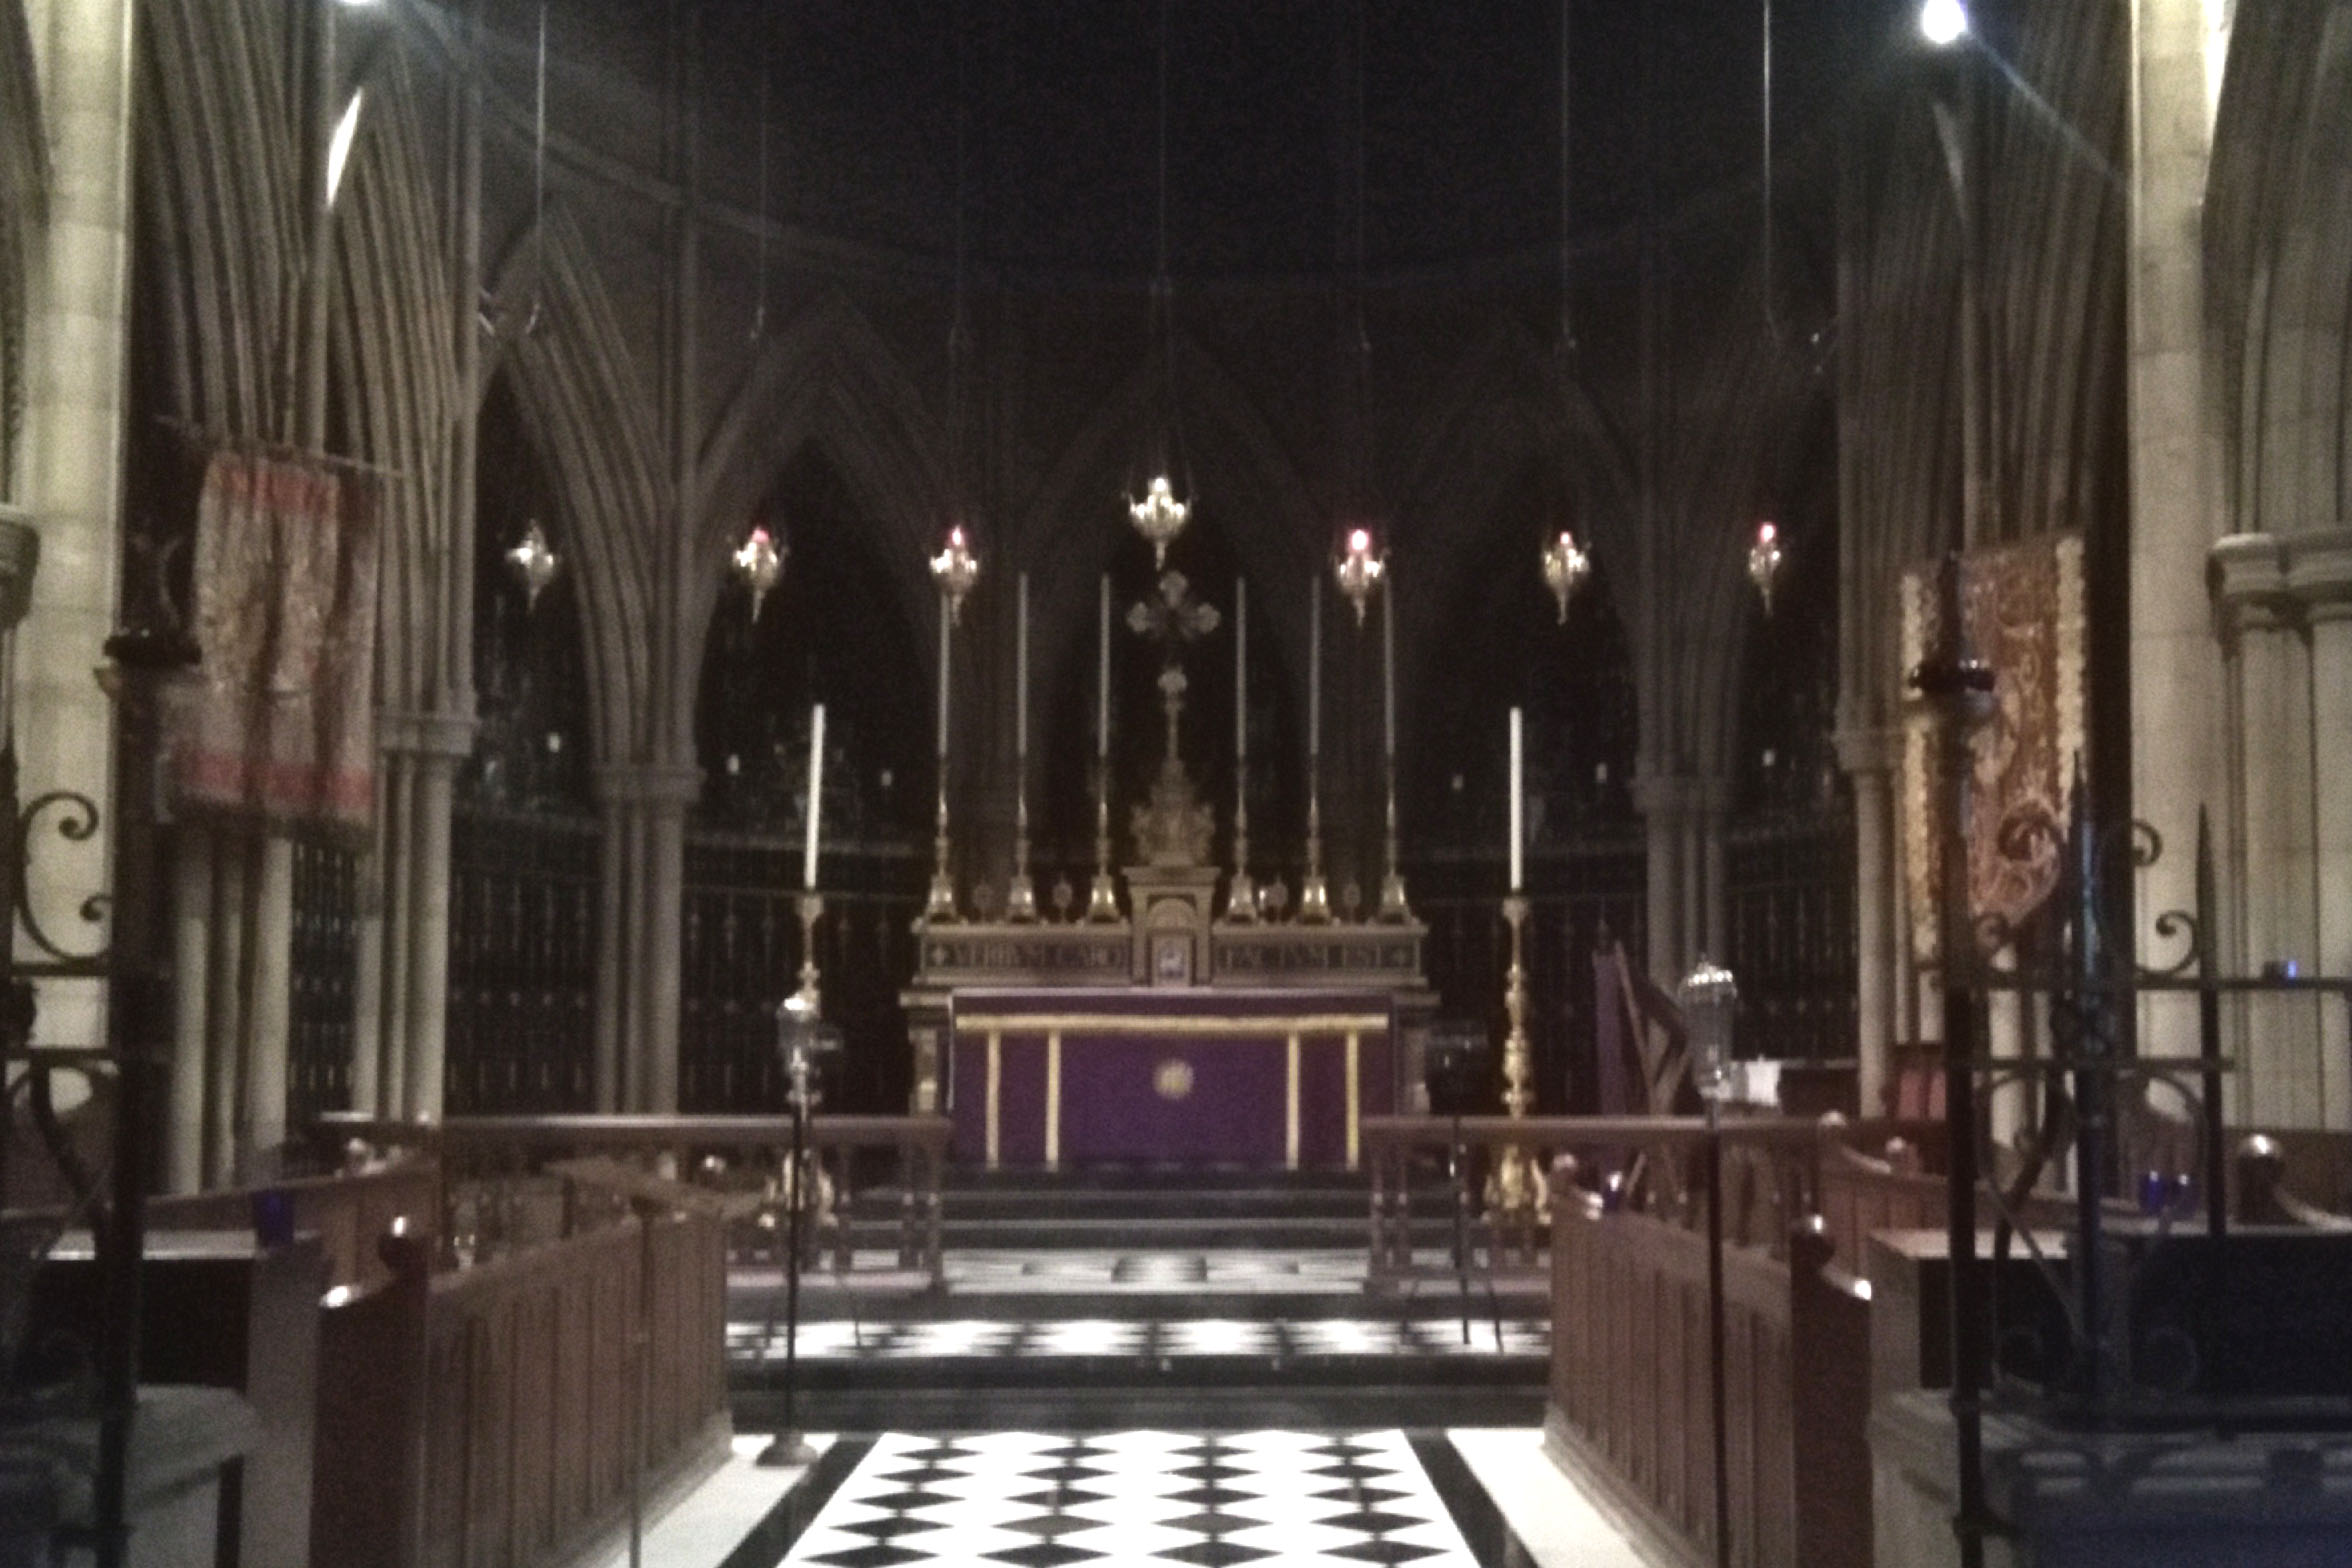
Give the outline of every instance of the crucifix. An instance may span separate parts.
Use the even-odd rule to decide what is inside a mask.
[[[1183,645],[1213,633],[1222,622],[1217,608],[1192,596],[1190,583],[1181,572],[1167,571],[1158,578],[1155,595],[1134,603],[1126,614],[1127,627],[1140,638],[1162,645],[1163,670],[1158,680],[1168,728],[1167,763],[1178,765],[1178,728],[1187,682],[1176,656]]]

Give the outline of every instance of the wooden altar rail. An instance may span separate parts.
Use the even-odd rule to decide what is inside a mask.
[[[391,1272],[379,1252],[379,1241],[404,1217],[411,1232],[430,1232],[440,1211],[440,1177],[432,1164],[409,1160],[373,1171],[288,1179],[270,1189],[287,1195],[295,1233],[318,1235],[325,1253],[328,1286],[371,1290],[389,1279]],[[154,1197],[147,1205],[149,1232],[192,1231],[250,1232],[254,1228],[253,1193],[249,1188]]]
[[[724,1354],[726,1269],[723,1227],[707,1215],[659,1214],[648,1228],[635,1218],[463,1270],[434,1273],[424,1239],[397,1235],[384,1242],[388,1278],[370,1291],[332,1295],[323,1309],[311,1561],[359,1568],[542,1568],[567,1561],[589,1542],[623,1522],[662,1479],[722,1455],[729,1430]]]
[[[1864,1568],[1872,1561],[1871,1474],[1868,1446],[1870,1311],[1867,1289],[1830,1263],[1831,1246],[1818,1224],[1798,1227],[1785,1260],[1755,1246],[1727,1246],[1723,1261],[1724,1345],[1719,1363],[1711,1341],[1706,1237],[1653,1215],[1605,1211],[1599,1197],[1562,1178],[1554,1182],[1552,1264],[1553,1349],[1546,1423],[1546,1447],[1601,1485],[1680,1561],[1760,1568]],[[1721,1377],[1724,1397],[1724,1515],[1729,1521],[1728,1549],[1717,1554],[1714,1380]]]
[[[700,1156],[724,1150],[743,1164],[782,1160],[790,1140],[790,1121],[775,1116],[704,1116],[659,1114],[456,1117],[433,1125],[339,1113],[320,1117],[314,1125],[321,1139],[414,1150],[430,1157],[442,1187],[434,1207],[443,1235],[453,1234],[452,1182],[467,1177],[511,1176],[535,1171],[553,1159],[595,1155],[674,1156],[684,1177]],[[834,1272],[853,1273],[858,1235],[849,1214],[862,1154],[888,1155],[895,1161],[898,1215],[890,1237],[897,1270],[921,1273],[935,1289],[943,1283],[941,1185],[953,1124],[943,1116],[816,1115],[808,1124],[810,1155],[830,1178],[836,1198],[831,1223],[811,1228],[811,1248],[828,1247]]]
[[[1443,1167],[1459,1139],[1466,1172],[1455,1199],[1464,1208],[1463,1231],[1480,1269],[1534,1269],[1548,1234],[1535,1212],[1497,1213],[1486,1206],[1482,1176],[1510,1149],[1534,1160],[1539,1179],[1561,1153],[1619,1167],[1640,1153],[1649,1165],[1649,1203],[1687,1223],[1703,1220],[1705,1213],[1684,1165],[1709,1136],[1702,1117],[1396,1117],[1364,1117],[1364,1166],[1371,1175],[1371,1245],[1366,1288],[1382,1292],[1410,1280],[1454,1275],[1454,1267],[1419,1266],[1414,1257],[1413,1172],[1425,1163]],[[1795,1117],[1741,1117],[1724,1122],[1724,1235],[1775,1247],[1798,1217],[1811,1213],[1824,1145],[1857,1133],[1844,1123]]]

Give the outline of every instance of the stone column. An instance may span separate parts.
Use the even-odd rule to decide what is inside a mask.
[[[687,809],[699,791],[700,769],[664,764],[626,764],[598,770],[597,785],[605,814],[604,907],[612,918],[600,939],[598,1073],[599,1109],[647,1111],[675,1109],[678,1090],[678,1025],[681,981],[684,830]],[[601,1022],[608,1016],[616,1021],[609,1035]]]
[[[2227,33],[2211,26],[2211,0],[2132,0],[2130,201],[2127,279],[2131,479],[2130,658],[2133,812],[2160,832],[2169,852],[2136,877],[2137,941],[2142,961],[2167,960],[2150,927],[2158,912],[2194,907],[2194,844],[2198,809],[2223,799],[2227,771],[2222,745],[2223,693],[2205,586],[2206,553],[2219,532],[2221,469],[2203,395],[2203,202],[2211,156],[2212,100],[2208,64],[2226,53]],[[2141,1050],[2150,1054],[2193,1055],[2197,1040],[2195,1003],[2186,997],[2143,1000],[2140,1023]]]
[[[2315,957],[2316,905],[2310,658],[2297,607],[2287,589],[2287,549],[2278,535],[2238,535],[2222,540],[2212,551],[2236,712],[2233,862],[2222,876],[2239,918],[2235,970],[2255,974],[2270,965],[2293,963],[2309,973]],[[2239,1111],[2256,1124],[2315,1125],[2321,1110],[2318,1031],[2307,1002],[2256,997],[2245,1012],[2245,1037],[2239,1045]]]
[[[1636,807],[1645,819],[1647,847],[1646,910],[1647,940],[1646,966],[1654,981],[1669,989],[1677,982],[1688,955],[1683,948],[1686,844],[1683,826],[1688,782],[1678,776],[1645,774],[1636,778],[1633,793]]]
[[[451,873],[451,818],[456,770],[470,752],[476,725],[469,715],[450,713],[387,714],[382,725],[384,761],[396,784],[385,793],[393,815],[384,838],[387,852],[381,976],[386,1067],[379,1094],[385,1113],[416,1119],[438,1119],[444,1114]]]
[[[1901,890],[1897,875],[1895,795],[1901,747],[1899,733],[1888,729],[1843,730],[1834,737],[1838,762],[1851,780],[1855,809],[1858,1106],[1861,1116],[1877,1115],[1885,1100],[1890,1043],[1905,1036],[1897,1017],[1902,978],[1897,974],[1897,954],[1904,940],[1900,927]]]
[[[1728,895],[1725,832],[1730,796],[1728,781],[1711,776],[1694,781],[1693,808],[1688,818],[1690,847],[1687,851],[1699,890],[1686,916],[1689,932],[1685,950],[1694,957],[1702,952],[1718,963],[1728,962]],[[1686,885],[1695,879],[1686,875]]]
[[[134,69],[132,0],[47,0],[25,14],[38,68],[51,177],[46,215],[33,214],[35,255],[28,268],[25,403],[16,495],[42,539],[29,612],[17,633],[13,666],[15,737],[24,800],[55,788],[79,791],[104,807],[113,794],[113,711],[93,678],[117,619],[128,296],[130,114]],[[108,885],[110,826],[77,844],[59,836],[45,825],[23,889],[27,905],[61,944],[90,951],[104,939],[78,915],[83,900]],[[102,991],[93,982],[48,982],[41,986],[38,1042],[92,1047],[105,1041]]]
[[[2288,572],[2288,587],[2299,603],[2309,638],[2315,796],[2316,965],[2320,974],[2352,976],[2352,766],[2352,671],[2352,527],[2296,535]],[[2321,1008],[2321,1108],[2323,1125],[2336,1130],[2352,1129],[2352,1050],[2347,1047],[2343,1004]]]
[[[244,847],[250,859],[245,910],[244,969],[247,996],[244,1040],[245,1087],[239,1121],[241,1176],[261,1180],[273,1175],[285,1137],[291,1030],[291,946],[293,899],[293,843],[279,833],[261,833],[250,838]]]

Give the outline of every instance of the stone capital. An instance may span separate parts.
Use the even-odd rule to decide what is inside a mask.
[[[2310,623],[2352,621],[2352,526],[2303,532],[2285,537],[2287,549],[2286,588]]]
[[[1833,734],[1832,742],[1839,768],[1848,774],[1857,777],[1890,774],[1900,766],[1903,748],[1903,733],[1898,727],[1887,727],[1841,729]]]
[[[2220,612],[2225,636],[2241,632],[2273,629],[2293,621],[2293,604],[2288,589],[2288,552],[2283,537],[2270,534],[2235,534],[2216,541],[2209,553],[2208,578],[2212,595]]]
[[[379,749],[385,752],[461,759],[470,754],[480,725],[471,713],[447,711],[407,711],[386,709],[378,712],[377,727]]]
[[[627,763],[599,767],[593,774],[595,793],[601,803],[635,804],[682,809],[697,800],[702,782],[702,771],[698,766],[656,763]]]

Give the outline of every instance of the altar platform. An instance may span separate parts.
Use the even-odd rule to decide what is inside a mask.
[[[990,1169],[1132,1163],[1259,1168],[1355,1168],[1359,1161],[1361,1120],[1399,1105],[1396,1007],[1390,990],[1178,988],[974,988],[956,990],[947,1011],[947,1097],[958,1162]]]

